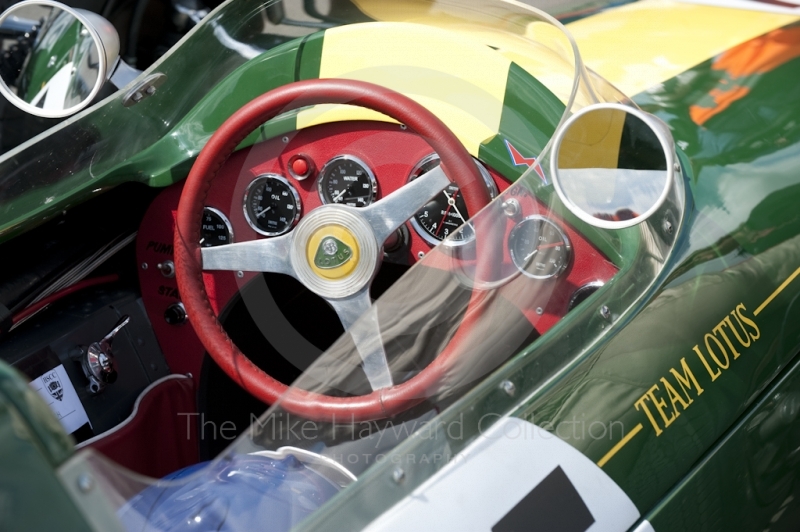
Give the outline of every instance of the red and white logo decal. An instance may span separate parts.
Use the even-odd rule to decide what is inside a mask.
[[[513,164],[516,166],[525,166],[529,167],[533,166],[535,171],[542,180],[544,184],[549,184],[540,164],[536,164],[536,157],[524,157],[509,141],[504,139],[505,144],[507,148]]]

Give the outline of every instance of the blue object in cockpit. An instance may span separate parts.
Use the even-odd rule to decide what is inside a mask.
[[[277,532],[287,531],[334,496],[341,488],[318,473],[310,469],[293,456],[277,459],[254,455],[239,455],[231,458],[190,466],[163,479],[163,484],[148,487],[133,498],[118,512],[128,531],[137,532],[210,530],[230,532],[237,531],[267,530]]]

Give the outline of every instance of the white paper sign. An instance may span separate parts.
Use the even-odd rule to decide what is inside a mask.
[[[29,383],[40,395],[55,414],[66,431],[71,434],[83,425],[89,421],[86,413],[63,365],[59,365],[34,379]]]

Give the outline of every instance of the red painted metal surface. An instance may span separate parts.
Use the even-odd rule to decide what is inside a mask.
[[[199,458],[195,389],[192,379],[172,377],[162,381],[147,389],[138,399],[134,411],[128,419],[92,442],[88,446],[100,452],[120,465],[138,473],[154,478],[161,478],[168,474],[198,462]]]

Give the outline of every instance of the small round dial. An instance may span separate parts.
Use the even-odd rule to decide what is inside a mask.
[[[200,243],[201,247],[209,247],[223,245],[233,243],[233,232],[231,224],[224,214],[215,208],[205,207],[203,211],[201,229],[201,238]]]
[[[319,194],[323,203],[329,204],[333,203],[342,204],[354,207],[364,207],[370,205],[377,195],[377,183],[374,175],[367,165],[358,158],[348,155],[340,155],[327,162],[320,172],[320,176],[317,184]]]
[[[520,221],[511,231],[508,238],[508,246],[512,260],[518,269],[525,275],[532,278],[543,279],[557,276],[567,267],[571,258],[571,247],[568,238],[558,226],[546,218],[534,215]]]
[[[274,236],[286,233],[295,226],[301,215],[301,204],[299,195],[294,187],[284,177],[274,174],[266,174],[256,178],[247,188],[244,198],[244,211],[246,219],[252,228],[259,233],[268,236]]]
[[[411,225],[424,240],[432,245],[436,245],[462,226],[470,216],[463,198],[457,185],[452,183],[440,193],[432,199],[411,218]],[[441,163],[437,154],[431,154],[417,164],[409,177],[410,181],[437,167]],[[496,197],[497,193],[496,185],[488,172],[480,163],[475,161],[486,183],[491,198]],[[450,240],[455,244],[459,244],[469,242],[475,237],[470,228],[465,228]]]

